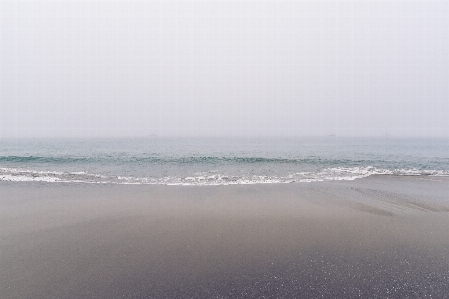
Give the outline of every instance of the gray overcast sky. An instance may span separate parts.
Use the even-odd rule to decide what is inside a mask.
[[[291,1],[287,2],[231,1],[2,1],[0,5],[0,137],[53,136],[128,136],[169,135],[373,135],[416,136],[449,136],[449,1]]]

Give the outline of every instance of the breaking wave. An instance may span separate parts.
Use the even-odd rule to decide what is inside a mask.
[[[182,177],[174,176],[152,177],[114,176],[110,176],[91,173],[85,171],[75,172],[39,171],[27,169],[13,168],[0,168],[0,181],[33,182],[46,182],[51,183],[55,182],[72,183],[128,184],[146,184],[169,185],[226,185],[249,184],[292,183],[346,180],[353,180],[374,175],[422,176],[449,176],[449,171],[439,170],[399,169],[390,170],[369,166],[363,167],[332,167],[313,172],[298,172],[290,174],[286,176],[278,176],[256,175],[252,174],[246,175],[231,175],[214,170],[205,172],[198,172],[191,175]]]

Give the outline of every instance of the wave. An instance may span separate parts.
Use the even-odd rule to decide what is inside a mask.
[[[320,165],[324,165],[352,163],[357,163],[378,162],[378,161],[339,159],[332,159],[315,156],[303,158],[255,157],[229,156],[192,156],[170,157],[146,156],[131,156],[124,154],[117,154],[113,155],[103,155],[86,157],[78,156],[13,156],[0,156],[0,162],[21,163],[51,163],[60,164],[86,162],[84,163],[105,162],[142,162],[160,164],[248,164],[297,164]]]
[[[39,171],[26,169],[10,168],[0,168],[0,181],[40,182],[89,183],[116,184],[146,184],[169,185],[225,185],[248,184],[291,183],[345,180],[353,180],[375,175],[421,176],[449,176],[449,171],[439,170],[397,169],[391,170],[368,166],[364,167],[339,167],[325,168],[319,171],[311,172],[299,172],[283,176],[251,175],[230,175],[216,171],[200,172],[187,176],[180,177],[176,176],[152,177],[112,176],[108,176],[86,172],[85,171],[77,172]]]
[[[86,182],[84,183],[97,182],[107,179],[107,177],[102,175],[96,174],[91,174],[87,172],[69,172],[47,171],[40,171],[24,169],[8,168],[0,168],[0,181],[30,181],[53,182]]]
[[[65,156],[60,157],[40,156],[0,156],[0,162],[24,163],[63,163],[84,162],[89,160],[89,158]]]

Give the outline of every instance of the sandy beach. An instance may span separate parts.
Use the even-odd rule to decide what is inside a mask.
[[[218,186],[175,186],[0,182],[0,298],[8,298],[323,298],[445,298],[449,293],[449,178],[425,176],[414,177],[385,175],[356,180],[309,183]]]

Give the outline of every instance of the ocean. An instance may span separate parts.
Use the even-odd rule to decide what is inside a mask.
[[[348,138],[329,136],[324,137],[278,138],[180,138],[170,137],[84,139],[0,139],[0,181],[47,182],[118,184],[208,185],[252,184],[273,183],[301,183],[336,180],[353,180],[373,175],[449,176],[449,140],[433,138],[397,138],[389,137],[367,138]]]

